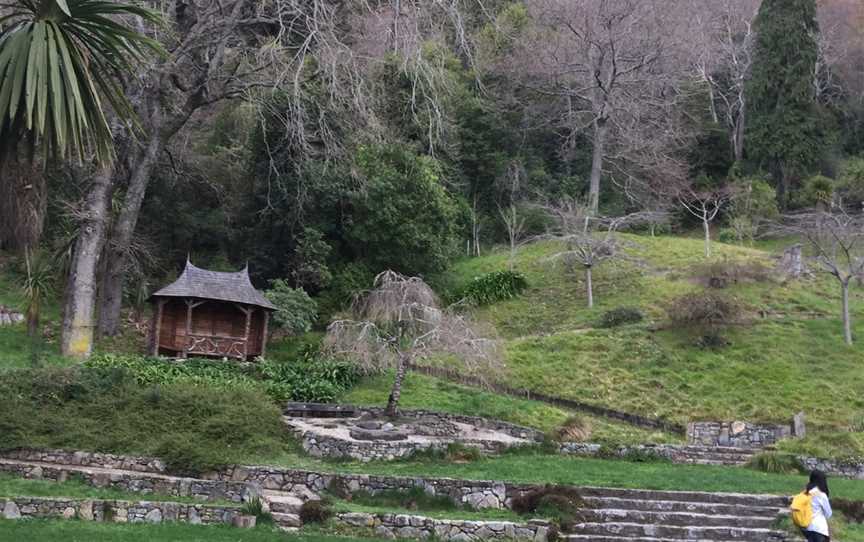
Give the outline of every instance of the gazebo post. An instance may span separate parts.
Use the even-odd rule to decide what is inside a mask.
[[[264,310],[264,317],[263,330],[261,342],[261,355],[262,359],[266,354],[266,350],[269,330],[269,321],[270,315],[269,311]]]
[[[158,356],[159,350],[161,330],[164,306],[167,300],[163,298],[157,301],[157,308],[154,320],[153,331],[153,336],[152,334],[153,341],[151,353],[154,357]]]
[[[186,343],[183,350],[181,354],[181,358],[186,359],[192,343],[190,333],[191,335],[192,312],[194,303],[192,299],[186,298],[185,302],[187,306],[187,313],[185,327],[185,335]]]
[[[244,310],[246,318],[245,325],[244,341],[243,354],[243,361],[246,361],[248,357],[248,351],[251,322],[251,316],[254,310],[255,309],[251,307]]]

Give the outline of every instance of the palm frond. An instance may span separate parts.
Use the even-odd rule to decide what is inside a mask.
[[[150,53],[163,53],[158,42],[136,31],[124,22],[130,17],[140,18],[149,23],[160,24],[161,19],[158,13],[140,6],[96,0],[17,0],[0,20],[5,29],[0,32],[0,139],[5,145],[14,145],[23,131],[29,132],[45,147],[47,154],[62,158],[75,152],[80,160],[91,152],[103,163],[113,158],[113,138],[103,106],[106,101],[120,120],[135,122],[134,111],[119,83],[119,78],[132,71],[133,64],[141,61]]]

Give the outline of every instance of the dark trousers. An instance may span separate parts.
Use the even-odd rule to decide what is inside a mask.
[[[807,542],[829,542],[830,538],[823,535],[815,532],[809,531],[803,531],[804,536],[805,535]]]

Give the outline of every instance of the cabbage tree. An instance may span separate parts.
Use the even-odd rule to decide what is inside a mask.
[[[0,140],[9,152],[22,135],[29,135],[49,156],[62,158],[74,153],[82,160],[92,152],[102,164],[113,158],[113,138],[105,112],[106,104],[122,120],[134,119],[134,113],[119,82],[147,52],[160,50],[158,43],[130,27],[124,19],[135,16],[153,23],[159,20],[158,14],[146,8],[112,1],[90,0],[16,0],[5,4],[0,12],[0,98]]]

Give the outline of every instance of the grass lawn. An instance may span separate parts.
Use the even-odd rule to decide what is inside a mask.
[[[493,325],[504,339],[506,368],[498,378],[512,385],[649,416],[664,417],[681,423],[694,419],[742,419],[754,421],[788,421],[798,410],[806,413],[809,432],[817,437],[806,444],[809,449],[837,456],[864,455],[864,398],[864,354],[861,341],[848,348],[842,341],[839,315],[840,291],[833,278],[823,275],[783,284],[774,274],[771,251],[714,243],[712,263],[725,266],[730,262],[763,267],[762,277],[732,284],[722,292],[738,299],[745,309],[744,321],[723,333],[731,344],[722,350],[696,347],[696,337],[682,330],[669,329],[665,308],[679,295],[703,289],[699,277],[706,276],[701,239],[622,235],[633,261],[609,262],[594,270],[596,308],[587,309],[582,274],[568,272],[549,259],[560,247],[551,242],[528,245],[517,256],[516,269],[526,275],[530,288],[520,297],[477,309],[476,317]],[[507,254],[503,251],[461,261],[434,281],[440,290],[453,292],[477,275],[507,268]],[[646,322],[614,329],[596,327],[604,311],[624,306],[639,307],[646,316]],[[864,312],[864,295],[861,288],[852,288],[853,331],[864,341],[864,318],[855,318]],[[764,247],[779,251],[785,244]]]
[[[188,497],[181,497],[149,493],[139,493],[129,492],[108,488],[96,488],[77,480],[73,477],[62,483],[53,482],[48,480],[38,480],[18,478],[10,475],[0,474],[0,497],[26,496],[31,497],[57,497],[138,501],[144,500],[151,501],[163,501],[188,503],[204,501]],[[220,501],[205,501],[210,504],[220,504]]]
[[[161,525],[102,523],[71,521],[24,520],[12,521],[0,519],[0,540],[9,541],[48,542],[167,542],[354,542],[361,541],[368,542],[372,539],[325,535],[313,531],[289,534],[264,526],[250,530],[242,530],[226,526],[197,526],[177,523],[159,524]]]
[[[403,384],[402,407],[408,409],[426,409],[492,418],[539,429],[550,434],[575,413],[536,401],[532,401],[474,389],[416,373],[409,373]],[[613,422],[606,419],[579,414],[580,417],[589,419],[592,427],[592,441],[618,444],[653,443],[674,442],[681,439],[673,435],[641,429],[627,424]],[[342,398],[343,402],[360,405],[385,405],[392,382],[392,374],[365,379]]]

